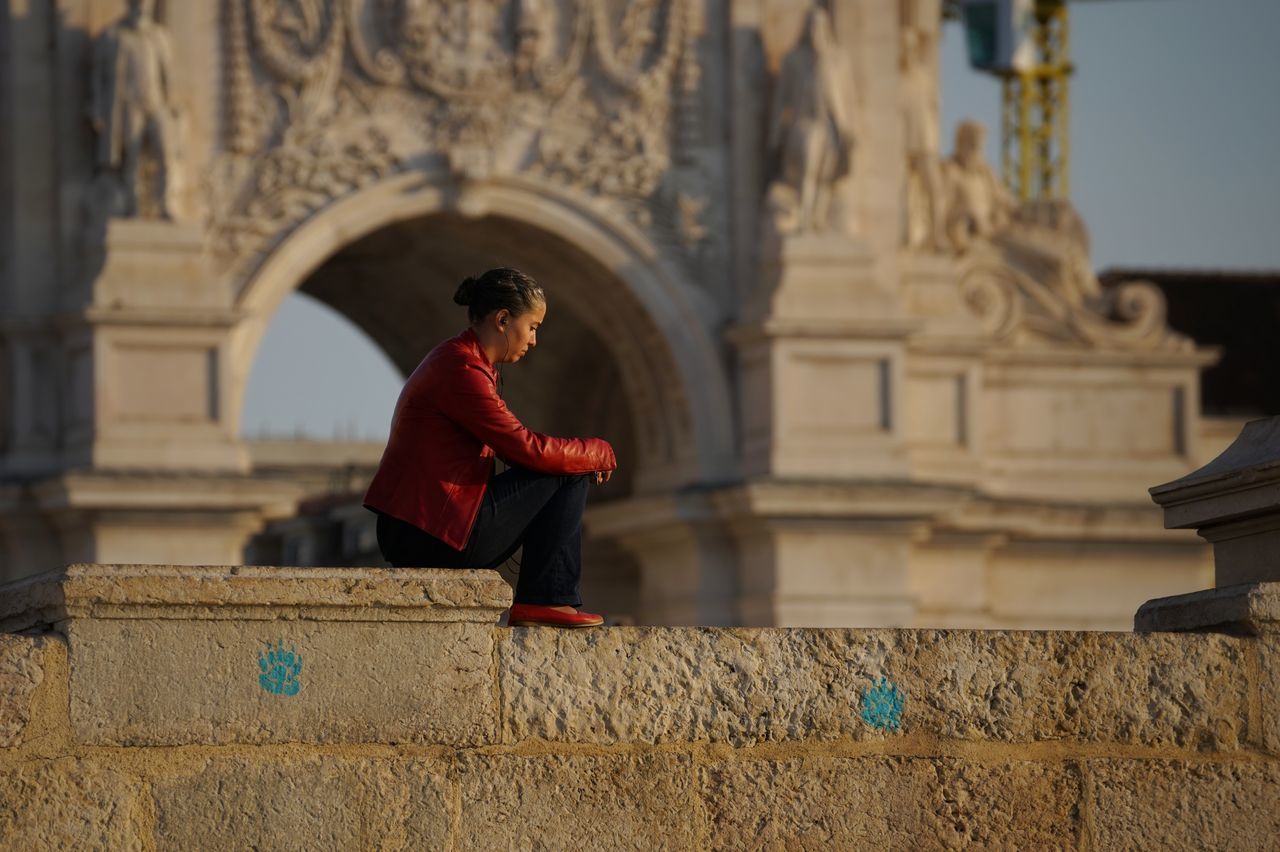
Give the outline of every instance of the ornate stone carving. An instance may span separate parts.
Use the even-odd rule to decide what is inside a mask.
[[[676,201],[679,218],[679,230],[682,242],[688,247],[694,246],[703,241],[709,236],[709,231],[703,221],[703,217],[709,203],[708,198],[691,196],[679,191]]]
[[[1083,219],[1066,199],[1030,200],[1013,210],[1010,220],[1001,231],[992,237],[992,244],[1002,252],[1008,262],[1041,282],[1070,304],[1080,306],[1102,297],[1101,285],[1092,269],[1088,232]]]
[[[900,0],[901,33],[900,60],[904,138],[907,171],[905,243],[909,248],[939,251],[945,247],[944,210],[944,185],[940,160],[939,95],[937,63],[937,45],[942,12],[940,0]]]
[[[1015,206],[1015,199],[983,157],[986,130],[980,122],[964,121],[957,126],[954,153],[943,165],[946,197],[945,220],[946,235],[955,253],[965,253],[977,242],[990,238],[1009,222]]]
[[[352,175],[372,177],[406,166],[443,169],[464,180],[517,172],[542,177],[615,204],[640,225],[649,225],[654,209],[671,203],[658,189],[676,154],[680,110],[698,77],[688,66],[698,18],[686,0],[228,0],[228,149],[250,165],[239,168],[250,173],[225,194],[218,220],[221,247],[235,255],[287,231],[297,217],[350,188]],[[306,170],[297,181],[278,181],[277,174]],[[675,221],[681,214],[673,208],[661,214]]]
[[[99,171],[91,206],[98,215],[175,219],[175,192],[179,183],[182,155],[179,145],[181,115],[174,96],[172,80],[172,53],[168,32],[154,20],[154,0],[129,0],[127,13],[100,34],[93,45],[88,116],[97,137],[96,160]]]
[[[809,9],[801,38],[784,58],[775,88],[768,132],[768,149],[773,165],[773,178],[767,192],[767,208],[770,220],[780,235],[826,231],[832,226],[832,202],[835,185],[850,172],[853,141],[852,121],[848,111],[850,78],[842,73],[829,12],[817,5]]]
[[[1085,300],[1073,299],[1009,264],[997,250],[983,246],[971,253],[965,262],[959,282],[966,304],[979,319],[985,334],[1006,345],[1017,346],[1074,345],[1083,348],[1150,351],[1193,351],[1194,342],[1167,328],[1164,295],[1149,282],[1129,282]]]
[[[516,65],[518,74],[524,79],[535,79],[539,72],[546,67],[556,46],[555,40],[558,27],[557,11],[552,0],[517,0],[515,12],[516,18]]]
[[[290,134],[289,144],[271,150],[255,169],[243,213],[222,222],[228,250],[236,254],[259,248],[277,234],[282,224],[299,222],[332,200],[393,173],[402,165],[391,149],[387,136],[373,127],[358,139],[349,138],[345,142],[312,127],[307,133]]]
[[[943,164],[947,193],[946,234],[953,249],[963,256],[960,285],[963,297],[989,336],[1007,345],[1072,345],[1098,349],[1190,351],[1192,342],[1166,327],[1164,294],[1147,282],[1130,282],[1104,292],[1092,270],[1088,232],[1082,219],[1068,200],[1032,200],[1019,205],[982,157],[985,129],[979,124],[968,120],[957,127],[955,154]]]

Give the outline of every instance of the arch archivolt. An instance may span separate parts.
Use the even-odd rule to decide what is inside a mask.
[[[565,305],[607,345],[633,412],[641,459],[638,487],[643,490],[724,477],[732,464],[733,430],[727,376],[692,287],[673,273],[639,231],[627,222],[612,221],[577,202],[572,196],[522,178],[497,179],[461,185],[444,175],[435,179],[421,172],[404,172],[350,193],[306,217],[253,265],[230,276],[241,318],[230,343],[232,418],[237,422],[252,361],[267,326],[281,302],[345,247],[385,228],[419,220],[429,230],[434,220],[460,234],[478,227],[480,240],[511,239],[520,244],[502,248],[521,257],[523,245],[531,260],[575,272],[549,284],[554,302]],[[573,393],[573,388],[557,388],[552,392]]]

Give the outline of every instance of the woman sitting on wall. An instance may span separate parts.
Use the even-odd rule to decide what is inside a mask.
[[[394,566],[496,568],[523,545],[523,557],[509,619],[511,625],[538,624],[566,627],[591,627],[604,622],[600,615],[579,611],[582,519],[589,482],[607,482],[616,466],[614,450],[603,438],[553,438],[527,429],[509,410],[497,391],[498,364],[514,363],[534,347],[547,310],[544,292],[530,277],[512,268],[499,268],[461,282],[453,301],[468,308],[470,327],[434,348],[412,373],[401,392],[394,411],[388,443],[363,504],[377,514],[377,539],[384,558]],[[494,456],[503,459],[511,468],[495,476]]]

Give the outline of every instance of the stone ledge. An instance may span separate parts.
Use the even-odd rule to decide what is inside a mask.
[[[10,748],[21,744],[26,726],[30,720],[31,704],[34,693],[44,678],[44,652],[45,640],[34,637],[0,635],[0,748]]]
[[[1135,614],[1134,630],[1143,633],[1168,632],[1216,632],[1240,635],[1257,635],[1280,632],[1280,582],[1240,584],[1151,600],[1143,604]]]
[[[1049,632],[799,629],[619,628],[573,634],[533,627],[498,632],[504,743],[532,740],[590,744],[705,742],[741,746],[762,743],[887,740],[908,734],[975,742],[1021,743],[1055,741],[1214,751],[1240,749],[1246,734],[1248,687],[1245,640],[1211,635],[1150,635]],[[890,705],[900,697],[900,714]]]
[[[496,623],[511,601],[511,588],[496,571],[438,569],[219,567],[75,564],[60,572],[52,572],[0,586],[0,630],[12,632],[79,618],[106,619],[147,619],[368,621],[432,621]]]

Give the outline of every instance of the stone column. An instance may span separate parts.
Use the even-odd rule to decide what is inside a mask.
[[[136,746],[253,743],[401,742],[469,746],[495,743],[500,715],[492,679],[498,618],[511,601],[510,588],[495,571],[454,571],[442,569],[268,568],[74,565],[63,571],[0,586],[0,632],[52,628],[66,636],[70,665],[70,723],[77,745]]]
[[[1135,616],[1135,629],[1142,632],[1211,630],[1244,634],[1280,633],[1280,416],[1248,422],[1237,439],[1218,457],[1192,474],[1151,489],[1152,498],[1164,509],[1166,528],[1194,529],[1213,546],[1215,562],[1215,589],[1153,600],[1143,605]]]

